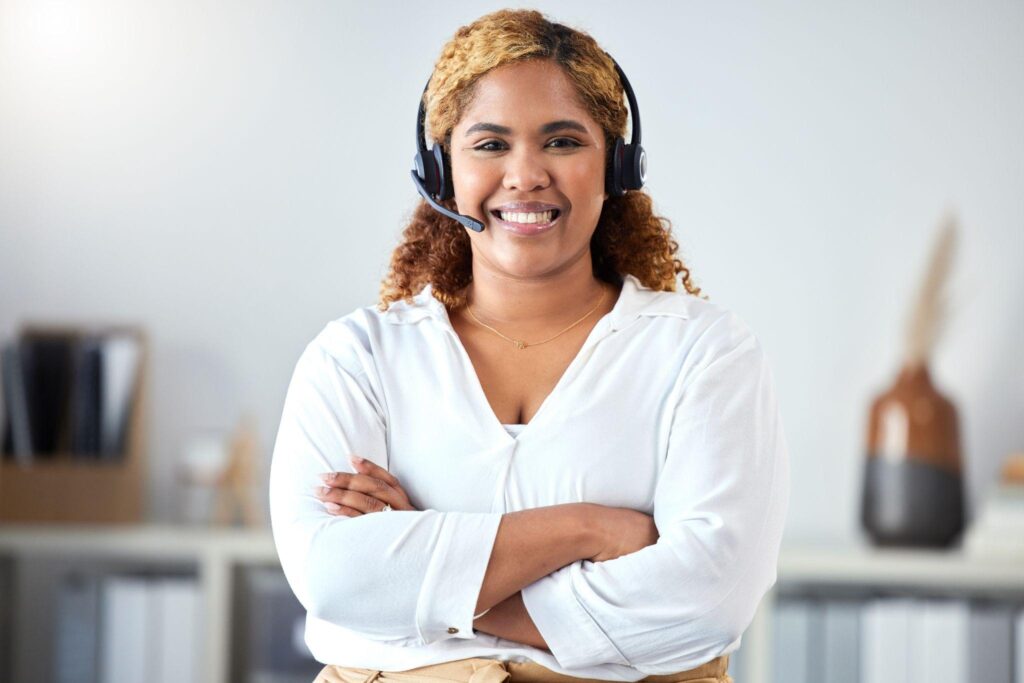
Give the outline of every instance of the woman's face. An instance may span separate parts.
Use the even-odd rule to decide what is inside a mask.
[[[484,267],[515,278],[554,275],[585,258],[589,272],[589,245],[606,197],[604,185],[606,151],[603,130],[581,104],[570,79],[558,65],[548,60],[530,60],[495,68],[477,81],[472,102],[452,131],[450,147],[452,178],[458,212],[480,219],[486,227],[480,234],[469,230],[475,269]]]

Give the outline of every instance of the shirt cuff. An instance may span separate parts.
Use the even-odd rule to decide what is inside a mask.
[[[471,639],[477,637],[473,629],[473,616],[502,516],[501,513],[446,512],[437,539],[426,570],[416,608],[417,627],[425,644],[453,638]]]
[[[579,602],[573,586],[574,577],[582,581],[583,561],[577,561],[546,576],[523,588],[521,592],[525,608],[560,666],[566,669],[580,668],[606,664],[630,665],[601,628]]]

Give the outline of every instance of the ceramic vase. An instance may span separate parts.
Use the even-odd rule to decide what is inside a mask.
[[[867,454],[861,504],[861,523],[873,543],[879,546],[948,547],[957,541],[964,527],[964,491],[957,411],[954,405],[934,388],[926,365],[907,365],[901,371],[891,387],[876,397],[871,407],[867,438]]]

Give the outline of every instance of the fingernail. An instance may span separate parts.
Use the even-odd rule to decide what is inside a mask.
[[[333,473],[323,473],[325,474],[320,474],[319,477],[324,483],[326,483],[330,482],[333,477]]]
[[[329,502],[324,505],[329,511],[336,512],[341,509],[341,505],[331,502]]]
[[[364,460],[362,457],[355,455],[351,455],[350,460],[356,464],[361,464]]]

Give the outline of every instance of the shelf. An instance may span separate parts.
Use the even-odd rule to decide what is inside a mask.
[[[206,606],[207,636],[203,655],[204,681],[228,681],[231,669],[231,599],[236,567],[246,564],[279,565],[271,531],[233,528],[193,527],[154,524],[103,526],[20,524],[0,524],[0,557],[115,560],[142,565],[163,562],[195,563]],[[855,591],[939,594],[969,594],[1011,596],[1013,600],[1024,599],[1024,556],[976,557],[959,550],[929,550],[877,548],[869,546],[832,546],[803,543],[784,545],[779,557],[778,580],[761,604],[752,624],[744,634],[742,647],[743,675],[746,683],[766,683],[771,663],[772,613],[776,599],[788,591],[826,594],[847,589]]]
[[[65,525],[19,523],[0,525],[0,560],[5,554],[17,558],[117,560],[142,566],[162,562],[195,562],[204,608],[206,633],[203,641],[202,666],[205,683],[220,683],[229,679],[230,672],[232,595],[235,569],[241,564],[279,564],[271,533],[267,530],[144,524],[111,526]]]
[[[930,589],[976,591],[1024,591],[1024,556],[983,557],[966,554],[961,550],[902,549],[847,546],[791,546],[781,549],[778,571],[778,586],[795,584],[866,585],[879,588],[900,588],[908,586],[923,590]]]
[[[0,528],[0,551],[12,551],[18,554],[49,555],[91,555],[107,557],[112,555],[147,560],[200,560],[204,557],[215,556],[242,562],[259,562],[278,563],[271,533],[267,530],[150,524],[110,526],[27,524],[2,524]]]

